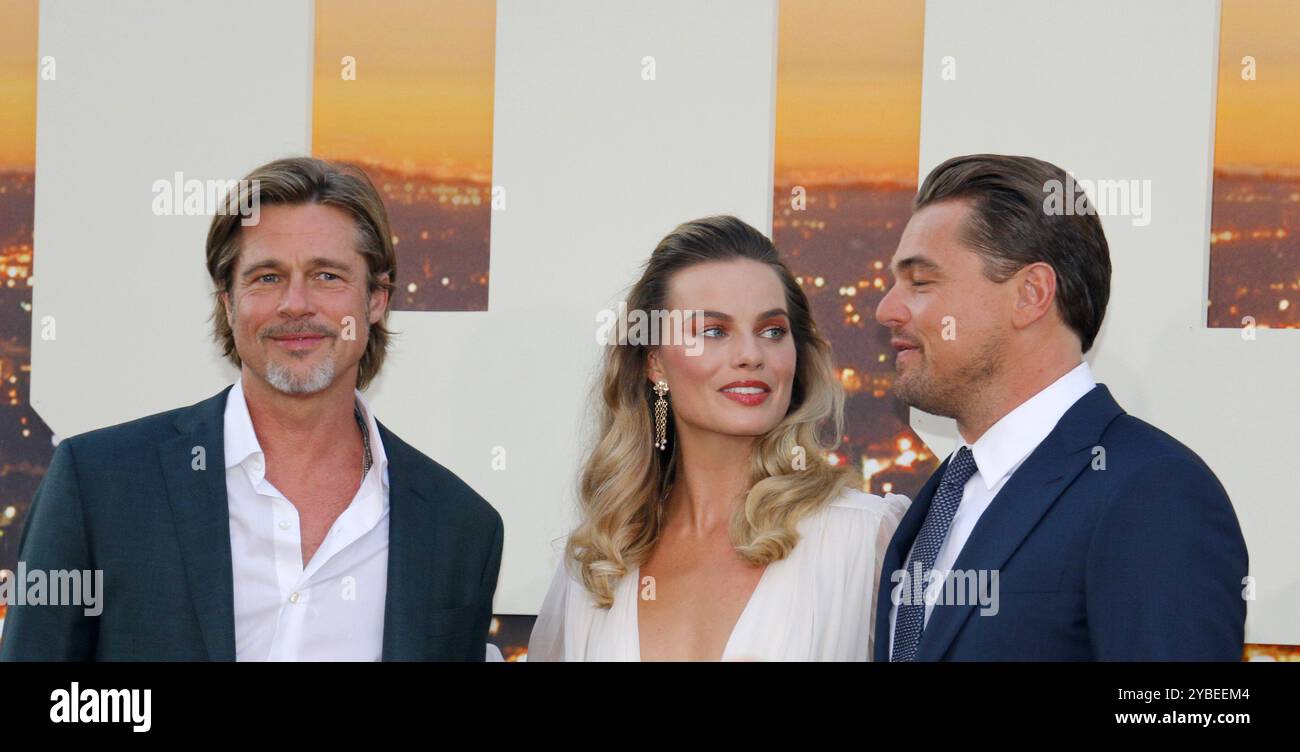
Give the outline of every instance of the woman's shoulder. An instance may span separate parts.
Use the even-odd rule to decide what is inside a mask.
[[[845,488],[823,504],[800,523],[801,540],[810,543],[803,554],[821,559],[838,560],[844,557],[856,557],[882,546],[886,546],[910,505],[908,497],[888,492],[883,496],[865,492],[857,488]]]
[[[905,496],[889,493],[883,496],[865,492],[855,487],[841,490],[800,523],[800,539],[791,555],[803,585],[835,597],[825,601],[853,611],[860,605],[865,608],[878,581],[880,562],[911,501]]]
[[[595,599],[583,583],[579,563],[566,556],[562,556],[553,574],[529,640],[529,661],[587,660],[593,647],[612,653],[613,648],[593,643],[592,634],[607,617],[608,611],[597,606]],[[615,603],[624,603],[627,599],[622,591],[627,582],[621,581],[615,592]]]
[[[825,503],[822,510],[842,517],[854,514],[875,519],[900,519],[910,506],[911,501],[907,496],[886,492],[884,496],[865,492],[855,487],[846,487]]]
[[[553,602],[558,606],[562,605],[568,613],[587,616],[609,611],[609,609],[598,606],[596,599],[583,580],[581,563],[566,555],[559,562],[554,572],[544,600],[549,603]],[[612,595],[615,605],[621,604],[635,596],[639,579],[639,568],[633,567],[622,576],[614,579]]]
[[[800,538],[815,543],[811,548],[821,549],[821,556],[839,549],[858,549],[864,546],[870,547],[874,541],[890,536],[900,523],[911,502],[906,496],[888,493],[884,496],[868,493],[856,488],[845,488],[819,506],[799,523]]]

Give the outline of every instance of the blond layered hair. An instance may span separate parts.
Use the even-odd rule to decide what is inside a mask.
[[[382,289],[387,290],[389,303],[381,320],[370,326],[366,347],[358,366],[357,389],[364,389],[380,371],[392,334],[386,325],[396,276],[397,264],[388,217],[380,195],[368,177],[359,167],[306,157],[276,160],[256,168],[239,183],[238,206],[250,206],[255,196],[258,206],[317,204],[339,208],[353,218],[357,231],[357,250],[366,261],[369,293]],[[206,240],[206,265],[215,289],[213,314],[214,338],[223,350],[223,355],[239,369],[242,362],[236,349],[234,334],[225,314],[222,295],[230,291],[241,248],[243,217],[235,211],[217,213],[214,217]],[[235,205],[235,196],[230,197],[231,206]]]
[[[751,488],[730,519],[729,535],[738,555],[750,564],[761,565],[785,558],[798,542],[797,523],[841,491],[852,479],[851,469],[829,465],[825,454],[837,447],[843,428],[843,391],[833,369],[829,343],[817,332],[807,297],[766,236],[734,216],[712,216],[680,225],[658,244],[628,296],[627,311],[666,311],[669,282],[676,272],[703,262],[748,259],[768,265],[781,279],[796,352],[796,367],[789,410],[777,426],[756,440],[750,460]],[[654,447],[653,394],[646,367],[650,346],[618,343],[605,348],[595,440],[581,471],[578,492],[581,521],[568,540],[566,555],[598,607],[609,608],[619,579],[646,560],[663,529],[666,500],[673,484],[678,451],[669,397],[668,448],[661,452]],[[803,457],[804,467],[795,469],[796,457]]]

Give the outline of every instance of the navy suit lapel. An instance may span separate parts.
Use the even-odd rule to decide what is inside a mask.
[[[230,386],[223,392],[180,413],[174,423],[180,435],[160,445],[159,456],[167,488],[186,578],[209,658],[214,661],[235,661],[235,637],[233,607],[233,574],[230,541],[228,501],[224,465],[224,410]]]
[[[948,461],[946,458],[924,485],[902,519],[892,538],[883,561],[877,599],[877,610],[875,627],[874,660],[884,662],[889,661],[890,616],[894,583],[891,578],[893,573],[902,570],[907,556],[925,518]]]
[[[1077,474],[1088,465],[1092,455],[1086,451],[1072,454],[1063,451],[1055,436],[1049,435],[1007,482],[981,516],[952,567],[957,570],[999,570],[1019,545]],[[916,655],[918,661],[940,659],[978,603],[961,605],[936,604],[922,634]]]
[[[1094,448],[1107,425],[1123,412],[1104,385],[1098,384],[1067,411],[1054,428],[1009,479],[979,519],[953,565],[956,570],[998,570],[1003,566],[1065,489],[1092,461]],[[969,603],[961,606],[935,606],[918,645],[916,661],[940,660],[978,604]]]
[[[425,637],[429,632],[427,618],[435,573],[435,535],[437,506],[431,503],[417,490],[414,479],[407,474],[418,465],[410,455],[414,450],[397,438],[382,424],[377,424],[387,457],[390,484],[388,569],[384,615],[382,661],[409,661],[422,659],[425,649]]]

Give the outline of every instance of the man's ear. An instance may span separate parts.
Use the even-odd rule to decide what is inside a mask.
[[[1040,262],[1027,265],[1016,274],[1016,301],[1013,316],[1013,325],[1017,328],[1025,328],[1049,313],[1053,307],[1057,292],[1057,279],[1054,269],[1048,264]]]
[[[388,304],[389,294],[387,286],[389,282],[389,275],[386,271],[376,279],[377,286],[370,291],[369,298],[369,308],[368,315],[371,325],[378,323],[382,320]]]
[[[229,291],[224,291],[220,293],[220,299],[222,303],[226,319],[229,326],[233,329],[234,323],[234,319],[230,301]]]

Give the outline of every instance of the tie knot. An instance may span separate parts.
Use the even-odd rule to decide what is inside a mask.
[[[951,487],[962,488],[965,484],[976,471],[977,467],[970,448],[963,445],[950,460],[941,480],[941,485],[946,485]]]

